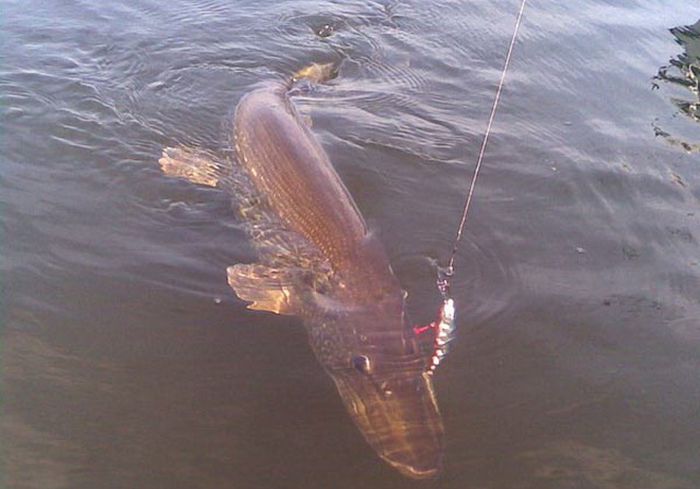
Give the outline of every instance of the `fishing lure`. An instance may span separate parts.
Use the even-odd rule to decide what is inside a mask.
[[[453,274],[453,270],[451,266],[444,269],[438,268],[438,275],[437,286],[443,298],[443,303],[439,312],[439,319],[425,326],[417,326],[413,328],[416,335],[421,335],[430,330],[434,331],[435,337],[433,343],[433,351],[427,369],[427,374],[432,375],[448,353],[450,344],[455,339],[455,310],[454,301],[450,296],[450,279]]]

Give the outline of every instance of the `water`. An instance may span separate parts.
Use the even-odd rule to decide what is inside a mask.
[[[431,321],[438,304],[431,260],[447,256],[518,8],[514,1],[435,2],[185,1],[4,0],[1,69],[3,120],[0,185],[4,327],[2,339],[4,476],[7,488],[232,488],[393,488],[415,486],[446,488],[695,488],[700,484],[700,130],[692,76],[698,69],[700,7],[685,0],[627,2],[622,6],[600,0],[562,3],[533,2],[528,7],[459,256],[455,284],[460,338],[435,378],[447,432],[444,475],[438,480],[418,483],[406,480],[378,460],[347,417],[331,382],[315,362],[298,321],[245,310],[226,285],[225,267],[255,256],[223,193],[164,178],[156,163],[162,147],[185,144],[220,150],[227,119],[239,98],[261,80],[285,76],[311,61],[343,61],[338,79],[297,100],[367,219],[377,227],[405,288],[415,323]]]

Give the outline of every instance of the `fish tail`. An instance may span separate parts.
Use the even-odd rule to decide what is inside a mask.
[[[290,88],[302,81],[307,81],[314,84],[322,84],[337,76],[339,66],[335,63],[331,62],[329,63],[313,63],[297,71],[292,77],[289,84]]]

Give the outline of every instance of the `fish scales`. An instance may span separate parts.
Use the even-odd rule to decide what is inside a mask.
[[[292,106],[284,87],[267,87],[246,94],[237,107],[234,124],[236,146],[239,159],[249,172],[254,183],[286,226],[307,239],[329,260],[337,280],[330,280],[327,293],[306,292],[303,299],[296,301],[295,312],[304,320],[313,351],[333,380],[354,422],[380,456],[404,474],[414,478],[432,477],[439,471],[443,428],[430,376],[425,373],[427,358],[407,332],[403,311],[403,294],[378,239],[370,233],[352,198],[332,166],[326,153]],[[270,302],[276,307],[278,300]]]
[[[332,258],[346,255],[352,244],[347,242],[346,234],[337,232],[336,225],[341,224],[334,215],[326,216],[328,210],[325,203],[320,201],[318,188],[304,184],[309,183],[308,179],[298,179],[293,177],[297,174],[281,179],[275,179],[276,188],[270,191],[280,200],[289,203],[290,197],[294,196],[293,205],[289,204],[279,209],[280,214],[289,223],[293,223],[308,237],[320,247],[324,253]],[[267,134],[267,140],[270,144],[268,154],[271,160],[279,163],[284,162],[286,167],[299,161],[306,161],[317,164],[314,159],[318,156],[312,152],[298,151],[299,146],[292,147],[292,154],[282,149],[290,147],[285,144],[271,144],[272,142],[277,143],[273,134],[277,128],[268,126],[263,128]],[[266,177],[269,173],[278,171],[281,165],[267,168]],[[271,182],[268,177],[265,183]]]
[[[242,163],[248,166],[254,159],[255,165],[251,174],[286,223],[319,247],[337,267],[346,267],[346,258],[366,235],[366,226],[347,190],[333,169],[328,157],[288,105],[281,103],[270,96],[270,90],[262,89],[249,94],[240,102],[236,112],[235,125],[238,137]]]
[[[334,169],[327,154],[292,105],[289,90],[298,79],[306,77],[312,81],[324,80],[327,65],[313,65],[299,72],[290,84],[268,84],[245,95],[236,108],[232,133],[236,159],[253,188],[243,210],[258,250],[259,263],[233,265],[227,269],[228,282],[240,298],[248,302],[251,309],[298,316],[304,323],[314,353],[334,382],[348,414],[378,455],[405,475],[414,478],[434,477],[440,471],[444,430],[428,368],[430,357],[420,347],[404,315],[404,293],[392,271],[384,249],[375,233],[370,233],[351,196]],[[201,151],[166,148],[160,161],[163,171],[204,185],[219,186],[221,165],[216,161],[209,161]]]

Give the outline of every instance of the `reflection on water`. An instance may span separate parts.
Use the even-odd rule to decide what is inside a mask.
[[[661,472],[655,472],[637,464],[614,449],[602,449],[586,445],[577,441],[562,441],[522,454],[519,459],[531,469],[535,477],[547,486],[556,484],[556,487],[591,487],[603,489],[636,489],[643,487],[658,489],[677,489],[689,486],[685,481]]]
[[[254,261],[253,249],[225,194],[165,178],[157,167],[162,148],[187,145],[226,151],[224,133],[235,103],[262,80],[281,79],[311,61],[342,61],[338,79],[296,100],[367,219],[376,228],[404,288],[415,324],[432,321],[439,301],[434,285],[434,262],[448,253],[511,31],[517,2],[476,0],[472,2],[271,0],[72,1],[5,0],[0,77],[3,114],[0,159],[0,275],[3,289],[2,430],[6,485],[11,488],[358,488],[401,488],[409,482],[379,461],[348,418],[332,384],[314,359],[299,321],[247,310],[226,285],[226,266]],[[453,289],[457,300],[458,339],[435,379],[446,431],[444,476],[419,486],[446,488],[697,488],[700,480],[700,154],[655,136],[650,125],[691,146],[698,144],[697,74],[699,5],[689,1],[624,2],[534,2],[526,14],[460,252]],[[666,65],[658,90],[650,90],[648,78]]]

